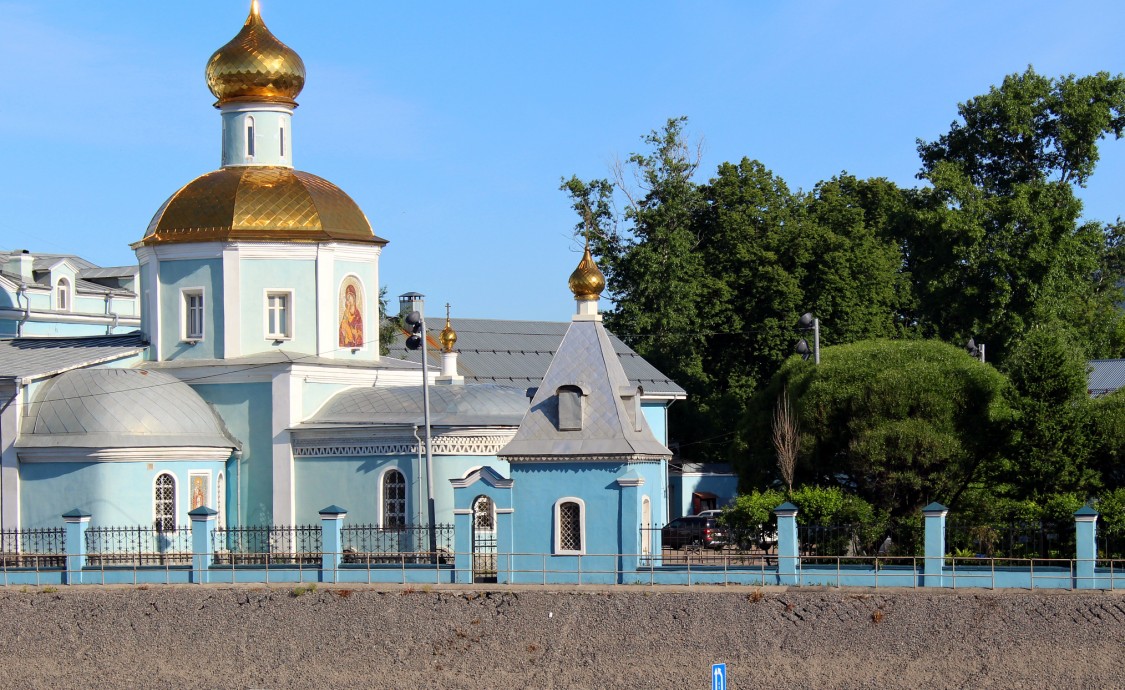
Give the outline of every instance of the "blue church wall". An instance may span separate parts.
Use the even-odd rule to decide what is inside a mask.
[[[639,524],[620,527],[621,503],[621,487],[616,480],[632,469],[644,480],[641,493],[650,496],[662,490],[663,463],[640,463],[628,465],[609,463],[531,463],[522,462],[511,465],[511,476],[514,482],[513,508],[515,524],[512,582],[573,582],[577,571],[583,572],[583,582],[617,582],[618,554],[623,552],[621,529],[639,531]],[[555,505],[562,498],[576,498],[584,503],[583,535],[585,555],[555,554]],[[654,524],[664,517],[663,501],[653,499],[652,506]],[[551,554],[546,556],[517,554]]]
[[[490,467],[503,477],[510,477],[509,462],[500,460],[494,456],[442,456],[434,456],[435,474],[435,508],[436,522],[440,524],[453,524],[454,520],[455,499],[450,480],[464,478],[472,469],[480,467]]]
[[[303,457],[295,459],[296,517],[298,524],[320,524],[319,511],[328,505],[339,505],[347,509],[349,524],[381,525],[382,480],[386,471],[392,468],[402,472],[407,484],[407,502],[406,511],[408,523],[416,524],[418,514],[425,515],[427,507],[419,502],[419,496],[424,497],[424,488],[415,469],[416,458],[412,456],[370,456],[366,457]]]
[[[277,349],[307,353],[316,353],[317,320],[316,304],[315,261],[309,260],[285,259],[246,259],[240,263],[241,327],[241,346],[244,354]],[[291,337],[278,342],[266,335],[266,292],[271,290],[292,291],[293,307]]]
[[[302,419],[307,419],[314,415],[331,397],[351,386],[341,384],[304,382],[302,389]]]
[[[160,332],[161,350],[165,359],[214,359],[222,356],[224,308],[222,297],[222,278],[221,261],[215,259],[201,260],[161,261],[159,269],[160,291]],[[202,288],[204,292],[204,338],[193,345],[182,340],[183,316],[182,289]]]
[[[226,511],[230,525],[267,525],[272,523],[272,386],[269,382],[239,384],[189,384],[201,397],[213,406],[223,420],[227,428],[242,444],[241,458],[231,462],[226,477],[229,500]]]
[[[154,518],[154,481],[161,472],[171,472],[175,478],[177,526],[191,526],[187,513],[191,509],[189,472],[210,471],[208,503],[214,502],[216,478],[226,465],[223,461],[190,462],[186,461],[155,461],[149,462],[63,462],[25,463],[20,465],[21,497],[21,525],[25,528],[57,527],[64,512],[77,508],[93,514],[92,526],[121,526],[152,525]]]
[[[658,441],[667,446],[668,441],[667,434],[667,421],[668,409],[666,403],[660,402],[642,402],[642,412],[650,429]]]

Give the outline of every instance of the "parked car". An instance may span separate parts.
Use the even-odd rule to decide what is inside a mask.
[[[664,526],[661,531],[663,546],[674,549],[678,549],[685,546],[696,546],[713,549],[722,549],[727,543],[725,529],[720,526],[714,516],[696,515],[678,518]]]

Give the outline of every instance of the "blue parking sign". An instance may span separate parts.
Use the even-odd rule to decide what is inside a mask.
[[[727,690],[726,667],[725,663],[712,664],[712,690]]]

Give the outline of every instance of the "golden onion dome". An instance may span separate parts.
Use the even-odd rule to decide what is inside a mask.
[[[445,325],[439,336],[442,352],[452,352],[457,339],[457,335],[455,331],[452,327],[448,312]]]
[[[386,240],[374,235],[370,223],[358,206],[347,194],[330,182],[312,174],[279,166],[230,166],[200,176],[177,191],[156,212],[142,240],[136,246],[191,242],[252,240],[263,241],[339,241],[386,244]]]
[[[248,17],[241,31],[229,42],[214,53],[208,62],[206,73],[208,87],[217,99],[216,107],[232,102],[267,102],[297,106],[295,99],[302,90],[305,80],[305,66],[299,55],[275,37],[267,28],[261,18],[256,0],[254,0]]]
[[[605,287],[605,278],[594,261],[588,243],[583,257],[569,279],[569,288],[574,294],[576,299],[584,301],[598,299]]]

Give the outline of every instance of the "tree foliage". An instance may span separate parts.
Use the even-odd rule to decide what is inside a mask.
[[[747,486],[767,484],[773,480],[767,433],[773,401],[781,389],[787,386],[799,416],[802,431],[800,476],[809,483],[845,488],[894,516],[909,513],[934,500],[950,505],[1002,455],[1011,415],[1004,375],[968,356],[960,349],[940,342],[919,340],[899,341],[877,340],[823,349],[819,367],[795,357],[788,360],[770,383],[754,400],[742,429],[751,452],[741,458],[740,475]]]

